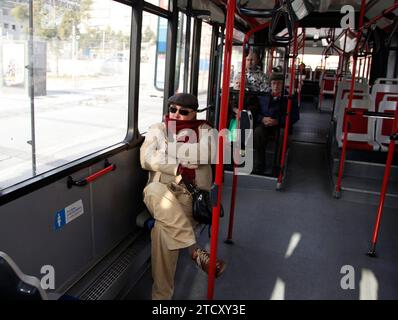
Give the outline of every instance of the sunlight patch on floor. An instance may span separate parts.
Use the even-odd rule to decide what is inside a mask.
[[[299,233],[293,233],[293,235],[291,236],[287,251],[286,250],[285,257],[285,258],[289,258],[293,253],[299,242],[301,238],[301,234]]]
[[[285,298],[285,282],[278,277],[276,281],[276,283],[270,299],[273,300],[284,300]]]
[[[361,280],[360,278],[359,287],[360,291],[359,300],[378,300],[378,282],[376,277],[373,272],[368,269],[362,269]]]

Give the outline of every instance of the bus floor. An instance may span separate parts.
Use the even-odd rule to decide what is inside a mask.
[[[333,198],[328,166],[326,144],[299,142],[292,140],[289,157],[288,180],[283,191],[238,188],[235,215],[235,221],[232,245],[224,243],[227,233],[231,187],[224,187],[223,202],[226,214],[220,221],[219,239],[217,256],[227,262],[227,268],[222,276],[216,280],[214,299],[254,299],[258,300],[279,299],[338,299],[347,300],[370,299],[398,299],[398,274],[395,269],[398,262],[398,235],[396,228],[398,217],[391,208],[385,208],[377,248],[378,258],[370,258],[366,254],[369,248],[377,207]],[[205,299],[207,291],[207,275],[195,267],[186,250],[182,250],[177,268],[174,299]],[[125,299],[151,299],[151,273],[150,268]],[[206,229],[198,238],[198,244],[208,249],[210,241]]]
[[[302,101],[300,109],[300,120],[295,124],[293,129],[292,140],[298,142],[322,143],[326,143],[327,137],[329,131],[331,116],[331,112],[333,104],[333,100],[331,99],[325,98],[323,102],[323,110],[327,110],[327,112],[321,112],[316,109],[312,101],[304,100]]]

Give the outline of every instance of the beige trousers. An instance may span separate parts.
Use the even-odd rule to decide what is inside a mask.
[[[145,187],[144,192],[144,201],[149,211],[156,221],[151,233],[151,239],[152,273],[153,280],[152,293],[152,299],[171,299],[174,291],[174,280],[178,257],[179,253],[179,249],[186,248],[196,243],[194,228],[196,224],[192,217],[192,198],[185,188],[175,183],[165,184],[158,182],[152,182]]]

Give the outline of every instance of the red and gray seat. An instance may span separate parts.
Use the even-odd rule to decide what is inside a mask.
[[[348,92],[342,102],[345,104],[345,108],[340,108],[337,115],[336,138],[339,148],[341,148],[343,144],[343,138],[344,134],[343,130],[344,126],[344,121],[349,121],[348,132],[348,137],[347,148],[352,149],[372,151],[377,151],[380,149],[380,145],[374,140],[375,119],[361,116],[362,115],[352,115],[344,117],[345,110],[348,106],[349,100],[348,98],[349,94]],[[356,111],[361,111],[365,112],[370,111],[374,111],[374,108],[371,102],[371,97],[367,94],[358,93],[353,96],[352,105],[352,109]]]
[[[349,119],[348,140],[347,148],[352,149],[374,151],[387,151],[392,127],[392,120],[390,119],[367,117],[360,115],[351,115],[345,118]],[[386,112],[394,113],[398,96],[398,79],[377,79],[372,88],[370,96],[366,91],[367,83],[355,83],[352,107],[355,111]],[[335,115],[337,123],[336,130],[336,139],[339,147],[342,147],[342,142],[344,123],[344,114],[349,102],[349,90],[350,82],[345,79],[340,83],[341,85],[337,91],[337,98],[336,102]],[[362,91],[366,92],[360,93]]]
[[[336,101],[335,105],[333,118],[337,121],[337,114],[341,108],[345,108],[347,106],[347,102],[343,99],[349,97],[349,94],[351,86],[351,78],[344,78],[339,82],[337,83],[336,96]],[[360,81],[355,82],[354,87],[354,93],[368,94],[369,92],[369,86],[367,80],[359,79]]]
[[[390,142],[390,137],[392,130],[393,119],[388,119],[380,118],[382,119],[377,119],[376,123],[375,138],[378,143],[379,143],[381,147],[381,151],[388,152],[388,146]],[[397,106],[398,99],[398,95],[385,95],[383,101],[380,102],[379,107],[379,112],[391,113],[394,114]],[[394,150],[398,153],[398,148]]]

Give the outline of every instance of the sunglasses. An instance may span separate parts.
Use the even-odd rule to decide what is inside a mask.
[[[182,109],[178,109],[178,108],[174,106],[170,106],[169,108],[169,112],[172,113],[176,113],[178,111],[180,115],[185,116],[189,115],[192,111],[193,112],[192,110]]]

